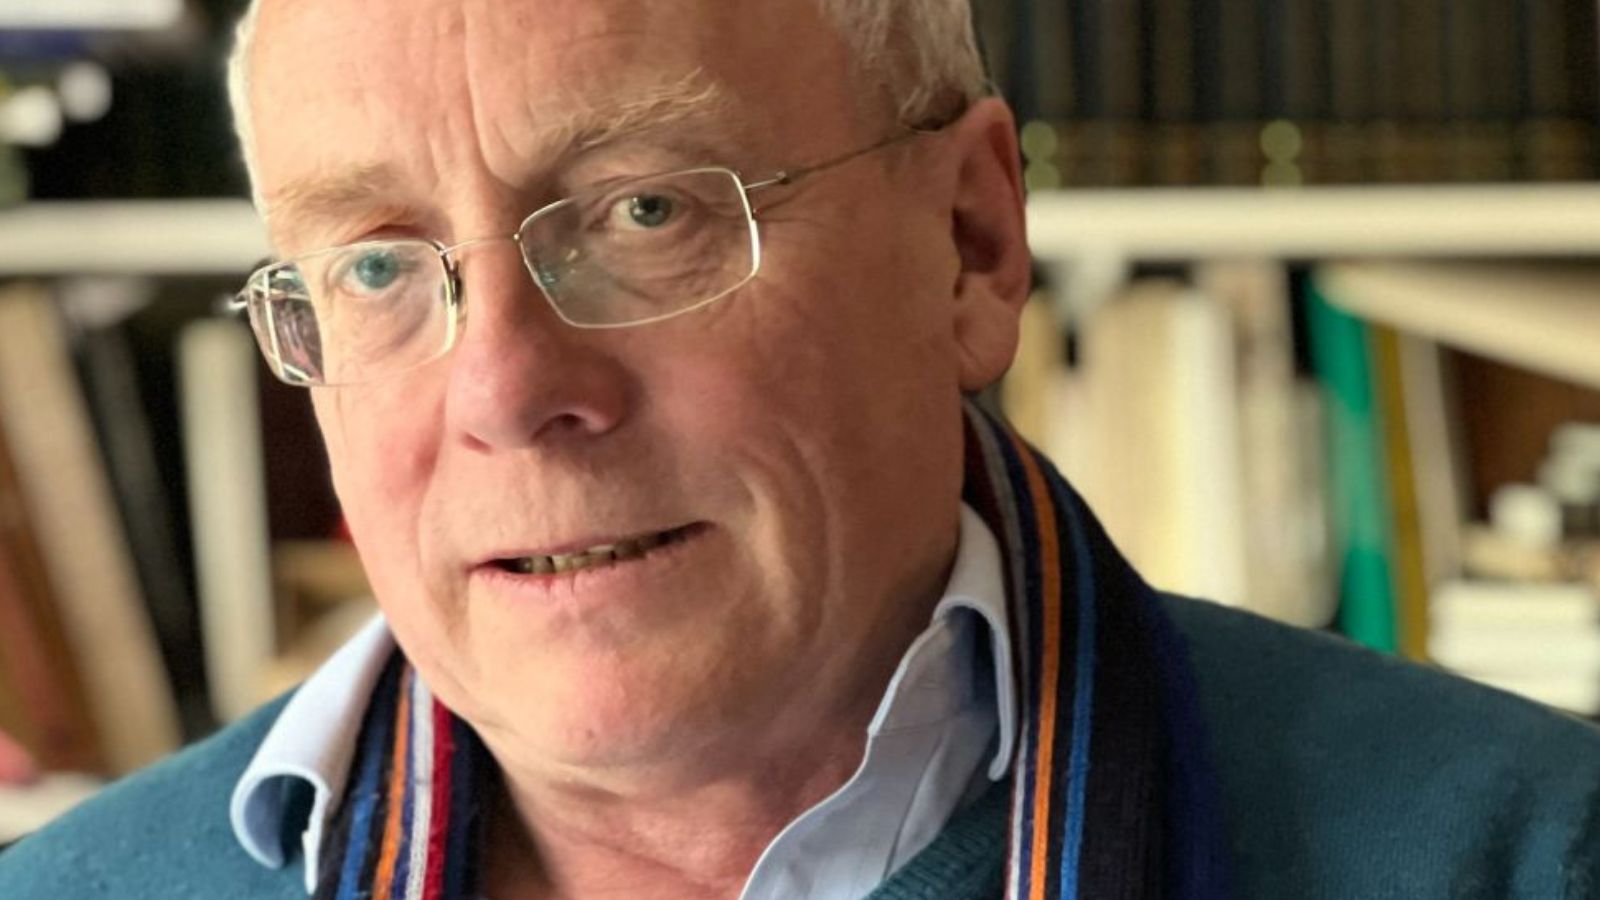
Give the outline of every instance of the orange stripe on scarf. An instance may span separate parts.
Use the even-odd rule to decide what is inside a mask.
[[[1053,755],[1061,657],[1061,615],[1059,542],[1053,503],[1034,456],[1013,433],[1010,438],[1014,443],[1025,473],[1037,520],[1040,546],[1042,630],[1040,637],[1042,656],[1038,677],[1041,685],[1041,699],[1038,717],[1038,743],[1034,769],[1036,775],[1030,867],[1030,899],[1043,900],[1051,873],[1047,872],[1050,803],[1052,796]]]
[[[408,668],[406,678],[402,680],[396,723],[397,739],[394,745],[394,755],[388,792],[390,803],[387,812],[380,858],[374,876],[371,898],[381,900],[390,896],[402,835],[402,820],[408,765],[412,711],[411,694],[415,673]]]

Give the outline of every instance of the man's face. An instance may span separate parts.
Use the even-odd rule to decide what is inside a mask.
[[[449,356],[379,383],[313,392],[338,492],[375,592],[402,647],[440,697],[477,727],[498,755],[530,765],[631,765],[702,753],[710,765],[731,740],[785,742],[875,701],[913,622],[925,623],[954,549],[960,476],[960,387],[979,377],[960,350],[952,294],[963,263],[951,237],[951,167],[935,136],[755,196],[764,254],[756,280],[707,308],[665,322],[621,330],[578,330],[559,322],[506,242],[478,246],[462,255],[466,329]],[[377,3],[273,3],[263,10],[252,70],[259,184],[279,251],[288,254],[369,237],[420,236],[447,242],[511,233],[528,212],[579,187],[615,176],[724,164],[752,177],[834,156],[884,137],[893,122],[861,112],[845,48],[807,0],[772,0],[757,7],[704,0],[399,0]],[[559,574],[517,574],[504,561],[666,534],[671,540],[639,557]],[[619,123],[632,127],[596,142],[591,126]]]

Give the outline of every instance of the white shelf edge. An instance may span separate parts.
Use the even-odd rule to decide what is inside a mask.
[[[39,202],[0,212],[0,275],[91,275],[196,274],[243,275],[268,253],[264,228],[249,201],[207,198],[203,200]]]
[[[1036,193],[1028,202],[1029,242],[1042,261],[1074,264],[1085,260],[1180,261],[1226,257],[1306,258],[1423,257],[1600,257],[1600,184],[1339,187],[1274,190],[1232,188],[1077,190]],[[264,229],[246,200],[36,202],[0,212],[0,274],[241,274],[268,253]]]
[[[1030,244],[1041,260],[1066,262],[1103,256],[1129,261],[1181,261],[1224,257],[1305,258],[1385,257],[1557,257],[1600,256],[1600,184],[1540,184],[1536,185],[1320,187],[1276,190],[1233,188],[1078,190],[1036,193],[1028,202]]]

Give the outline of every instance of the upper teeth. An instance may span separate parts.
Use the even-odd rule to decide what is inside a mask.
[[[540,555],[516,558],[507,561],[508,569],[521,574],[547,574],[568,572],[603,564],[616,560],[636,557],[661,544],[667,537],[663,534],[655,534],[610,544],[597,545],[574,554]]]

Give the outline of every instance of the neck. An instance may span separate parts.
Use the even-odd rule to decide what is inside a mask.
[[[645,785],[520,779],[508,770],[490,828],[484,895],[499,900],[527,900],[555,898],[737,898],[764,850],[786,825],[843,785],[861,762],[865,719],[828,741],[812,743],[812,751],[804,760],[791,753],[750,756],[711,779],[654,790]]]

